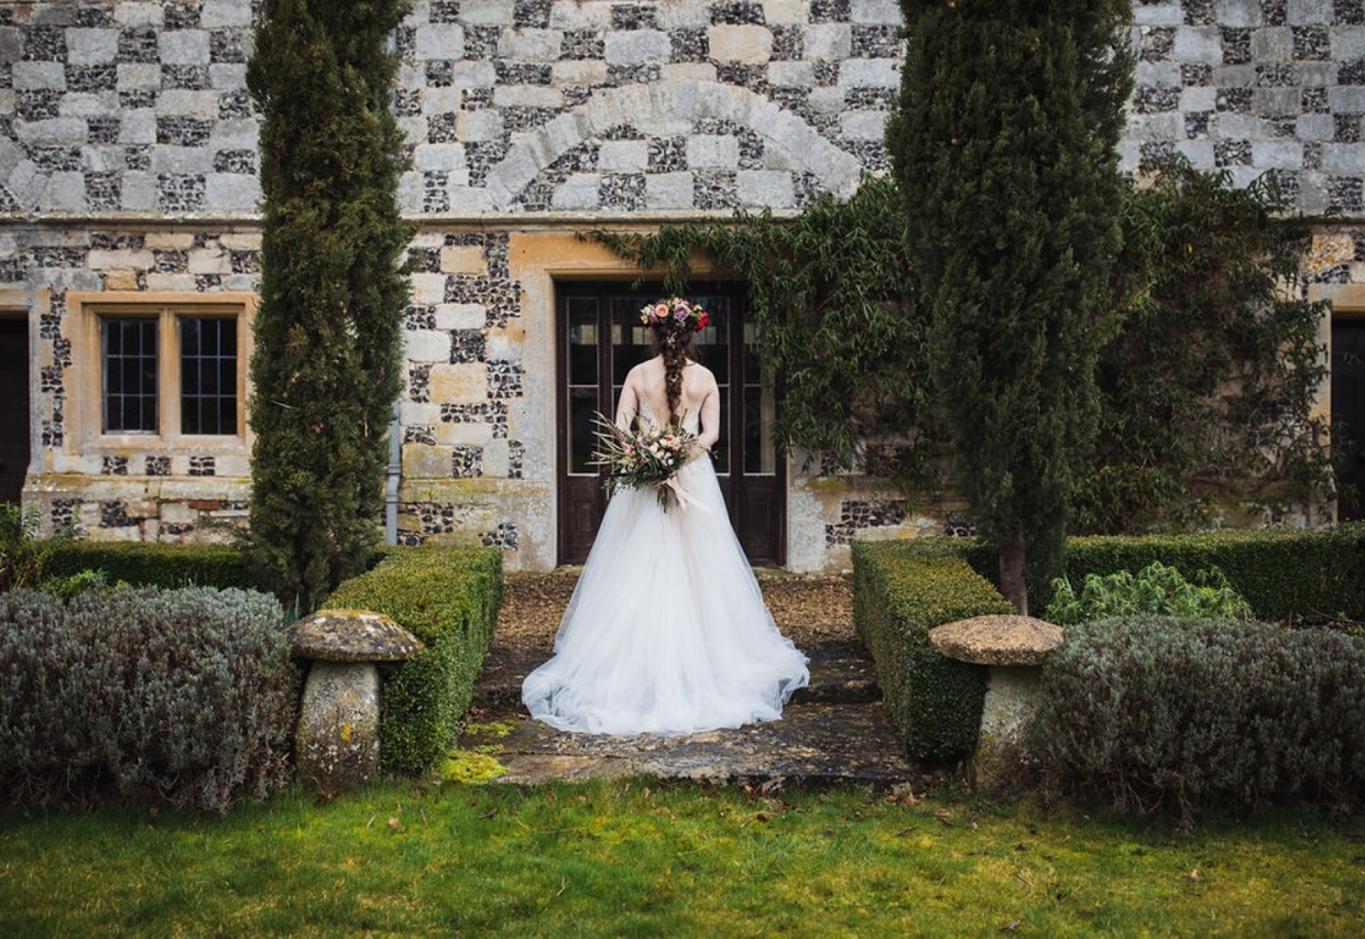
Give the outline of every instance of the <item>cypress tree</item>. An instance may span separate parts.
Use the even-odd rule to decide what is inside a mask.
[[[406,9],[402,0],[266,0],[248,70],[248,88],[263,114],[260,147],[264,213],[261,302],[255,319],[250,422],[255,433],[251,519],[252,553],[266,581],[286,600],[310,607],[341,579],[362,569],[378,538],[387,429],[401,384],[401,329],[409,288],[399,262],[414,231],[400,217],[395,193],[406,162],[403,137],[389,106],[398,60],[388,44]]]
[[[1122,0],[902,0],[908,42],[899,98],[887,131],[888,150],[908,217],[909,256],[920,302],[928,306],[930,375],[953,442],[955,476],[972,505],[980,537],[999,553],[1002,589],[1021,611],[1027,609],[1027,573],[1045,578],[1060,564],[1075,474],[1083,470],[1095,432],[1098,410],[1095,371],[1113,255],[1119,246],[1122,187],[1115,150],[1123,125],[1122,109],[1130,88],[1132,60],[1124,37],[1129,8]]]

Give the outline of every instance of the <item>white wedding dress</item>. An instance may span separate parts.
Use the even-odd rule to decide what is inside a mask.
[[[703,454],[680,469],[676,480],[698,504],[662,510],[653,489],[619,489],[611,498],[588,558],[560,623],[552,657],[524,678],[522,698],[532,716],[564,731],[626,735],[639,733],[682,734],[778,719],[793,692],[809,683],[808,658],[779,632],[729,520],[711,459]],[[685,428],[697,433],[696,412],[685,417]],[[647,402],[641,402],[640,419],[653,421]]]

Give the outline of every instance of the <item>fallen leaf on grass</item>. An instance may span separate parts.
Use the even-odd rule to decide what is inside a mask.
[[[388,826],[391,830],[399,830],[401,827],[401,821],[396,817],[390,817],[387,822]]]

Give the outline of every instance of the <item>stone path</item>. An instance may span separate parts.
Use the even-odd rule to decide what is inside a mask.
[[[519,701],[522,677],[551,654],[554,632],[577,575],[573,570],[546,574],[508,574],[505,602],[493,643],[477,684],[470,727],[457,746],[488,751],[507,769],[498,782],[527,784],[642,774],[726,782],[856,782],[890,786],[922,776],[905,757],[880,699],[871,660],[852,632],[850,586],[847,577],[808,577],[777,573],[760,575],[765,597],[780,627],[811,659],[811,684],[796,693],[780,721],[684,736],[639,735],[628,737],[563,733],[526,716]],[[506,735],[491,737],[485,732],[488,723],[502,724]]]

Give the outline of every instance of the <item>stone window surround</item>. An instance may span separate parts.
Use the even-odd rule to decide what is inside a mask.
[[[254,293],[236,292],[203,293],[144,291],[71,292],[66,293],[68,316],[64,327],[72,342],[71,365],[66,374],[70,393],[64,449],[72,454],[165,454],[192,451],[196,454],[249,455],[253,438],[247,423],[245,407],[250,388],[247,374],[252,345],[252,325],[258,298]],[[238,318],[237,431],[233,436],[181,434],[180,429],[180,331],[174,326],[181,315],[226,315]],[[102,414],[103,395],[101,318],[110,315],[155,316],[160,322],[158,352],[159,423],[162,433],[103,433]]]

